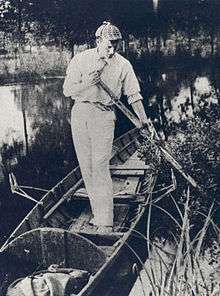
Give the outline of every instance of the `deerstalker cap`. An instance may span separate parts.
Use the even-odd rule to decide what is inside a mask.
[[[122,39],[122,36],[120,30],[114,25],[113,25],[109,22],[103,22],[103,23],[97,30],[95,34],[96,38],[101,37],[110,40],[117,40]]]

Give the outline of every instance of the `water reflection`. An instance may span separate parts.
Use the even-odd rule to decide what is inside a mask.
[[[46,82],[35,85],[27,85],[9,86],[0,88],[1,95],[2,109],[3,115],[0,120],[1,130],[0,138],[1,144],[1,152],[2,162],[9,172],[11,169],[22,170],[22,165],[26,166],[31,165],[27,172],[37,178],[41,176],[43,178],[47,175],[44,185],[49,186],[59,179],[64,172],[63,167],[67,169],[74,157],[70,128],[68,120],[70,109],[70,101],[62,96],[62,81],[55,82]],[[55,165],[60,172],[55,174]],[[14,168],[17,162],[19,168]]]
[[[4,236],[12,231],[15,226],[26,214],[33,205],[30,201],[10,195],[8,180],[8,172],[13,171],[18,180],[19,184],[49,189],[54,185],[72,169],[76,164],[76,158],[74,152],[71,135],[71,130],[68,121],[70,113],[71,102],[62,96],[62,81],[47,81],[37,84],[5,86],[0,88],[1,111],[0,112],[0,153],[1,157],[0,176],[1,180],[0,185],[0,242],[4,240]],[[38,192],[36,198],[40,198]]]
[[[146,96],[150,97],[147,108],[149,113],[154,121],[156,128],[160,130],[167,136],[169,127],[179,123],[193,116],[205,107],[210,107],[211,109],[212,104],[219,104],[219,88],[217,85],[217,72],[204,69],[203,71],[200,69],[194,70],[184,69],[185,68],[177,70],[169,70],[166,72],[157,72],[148,84],[150,91],[146,92]]]
[[[22,114],[21,110],[17,104],[15,104],[16,93],[21,90],[21,86],[17,85],[18,86],[4,86],[0,87],[0,99],[1,103],[0,116],[0,143],[5,142],[9,144],[11,144],[14,140],[15,139],[19,141],[23,141],[24,140],[23,135],[23,121]]]
[[[207,77],[197,77],[192,85],[192,82],[189,87],[184,86],[180,88],[179,93],[172,98],[171,103],[171,107],[167,107],[165,100],[166,116],[168,121],[174,123],[178,123],[188,118],[193,116],[196,112],[201,110],[201,108],[205,106],[209,106],[212,104],[218,104],[218,99],[214,89],[211,85]]]

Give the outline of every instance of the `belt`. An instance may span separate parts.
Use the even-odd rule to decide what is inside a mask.
[[[103,104],[100,102],[83,101],[82,101],[81,103],[87,103],[92,105],[103,111],[113,111],[115,110],[114,105],[107,105]]]

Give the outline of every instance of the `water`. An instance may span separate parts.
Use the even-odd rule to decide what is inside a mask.
[[[70,99],[65,98],[62,93],[62,86],[63,80],[50,79],[36,84],[21,84],[0,86],[0,100],[1,104],[0,115],[0,156],[1,160],[0,173],[0,189],[1,193],[0,208],[1,217],[0,240],[1,242],[34,204],[26,199],[11,197],[7,177],[8,173],[13,171],[18,179],[19,184],[49,189],[68,173],[77,163],[71,136],[71,131],[69,122],[72,103]],[[219,104],[219,73],[216,68],[202,67],[196,69],[170,68],[150,72],[146,75],[140,75],[143,89],[143,94],[145,98],[144,103],[147,112],[154,121],[156,127],[166,134],[168,127],[192,116],[205,105]],[[119,112],[116,133],[116,137],[133,126]],[[40,198],[39,192],[35,198]]]
[[[62,81],[48,81],[37,84],[32,84],[26,85],[22,84],[5,86],[0,87],[0,99],[1,103],[0,118],[0,140],[1,170],[1,194],[0,241],[4,240],[5,237],[31,208],[34,204],[27,200],[11,196],[7,176],[9,172],[13,171],[18,179],[19,184],[49,189],[71,170],[76,164],[76,159],[72,142],[70,125],[68,121],[70,116],[70,105],[71,101],[63,97],[62,92]],[[37,195],[38,199],[41,195],[38,191]]]

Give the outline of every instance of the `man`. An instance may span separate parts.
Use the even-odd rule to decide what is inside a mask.
[[[112,231],[113,221],[113,197],[112,182],[110,174],[109,165],[114,134],[115,120],[115,116],[112,103],[110,97],[102,88],[99,84],[100,79],[107,84],[114,94],[120,98],[121,92],[128,97],[128,103],[131,104],[135,112],[143,125],[148,121],[142,104],[139,84],[132,67],[129,61],[116,52],[119,42],[123,38],[118,28],[110,23],[104,22],[97,30],[95,34],[97,46],[96,48],[86,50],[74,56],[67,69],[67,73],[63,87],[65,96],[71,96],[75,103],[72,110],[71,117],[71,125],[74,144],[86,189],[89,197],[93,216],[93,224],[98,226],[98,232],[107,232]]]

